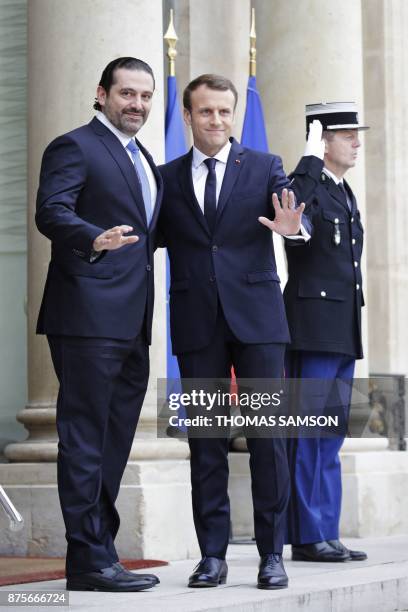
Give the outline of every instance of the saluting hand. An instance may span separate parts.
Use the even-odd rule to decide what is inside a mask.
[[[309,132],[307,140],[305,149],[304,156],[308,156],[312,155],[317,157],[323,160],[325,151],[325,142],[322,137],[323,127],[320,121],[315,119],[309,126]]]
[[[272,198],[272,202],[275,212],[275,219],[272,221],[265,217],[259,217],[258,219],[260,222],[271,230],[283,236],[292,236],[297,235],[300,229],[302,214],[305,208],[305,204],[301,203],[298,207],[295,207],[295,201],[294,192],[283,189],[281,198],[282,204],[280,204],[277,194],[273,193]]]
[[[94,241],[93,246],[93,250],[97,252],[104,250],[113,250],[118,249],[125,245],[134,243],[138,241],[139,237],[135,235],[129,236],[124,236],[124,234],[131,232],[133,227],[126,225],[120,225],[107,230],[98,236]]]

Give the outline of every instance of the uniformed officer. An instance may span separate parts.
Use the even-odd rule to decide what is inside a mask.
[[[306,121],[307,133],[312,120],[318,120],[322,123],[324,148],[324,166],[318,186],[306,203],[306,213],[313,223],[313,232],[310,241],[286,249],[288,264],[288,281],[284,293],[285,303],[292,341],[286,356],[286,375],[291,378],[336,379],[353,380],[355,360],[363,357],[361,337],[361,308],[364,304],[360,263],[363,245],[363,228],[354,194],[344,179],[346,172],[355,165],[360,144],[359,131],[368,128],[359,123],[356,105],[352,102],[306,105]],[[288,514],[288,543],[292,543],[292,559],[306,561],[336,561],[363,560],[367,558],[366,553],[348,550],[339,540],[339,523],[341,504],[341,468],[338,454],[344,437],[330,437],[292,439],[288,441],[288,449],[292,488]],[[297,185],[299,196],[303,201],[301,185],[305,178],[305,166],[303,157],[292,176]],[[347,415],[350,400],[349,396],[345,401]]]

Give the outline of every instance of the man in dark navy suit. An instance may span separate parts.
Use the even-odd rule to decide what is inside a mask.
[[[355,197],[350,187],[343,178],[346,172],[355,165],[360,142],[358,130],[367,129],[359,123],[355,103],[326,103],[306,106],[306,122],[308,131],[312,121],[320,121],[323,127],[324,167],[314,194],[310,195],[305,158],[299,163],[292,176],[306,205],[306,211],[313,225],[313,234],[309,243],[294,249],[287,244],[288,282],[283,293],[292,341],[286,359],[286,373],[290,378],[339,379],[350,383],[353,378],[355,360],[362,358],[361,325],[361,308],[364,304],[362,291],[361,258],[363,243],[363,229]],[[292,545],[293,560],[330,562],[367,559],[365,552],[348,550],[339,539],[339,524],[341,505],[341,468],[338,454],[344,438],[340,435],[335,437],[303,438],[289,440],[289,463],[291,472],[292,492],[288,509],[288,540]],[[335,383],[331,386],[322,381],[321,412],[327,411],[336,398],[332,395],[349,386]],[[347,418],[351,390],[346,394],[342,392],[336,400]]]
[[[184,116],[193,133],[194,145],[189,153],[160,168],[164,180],[165,192],[159,226],[169,253],[171,269],[170,308],[172,347],[177,356],[182,379],[205,379],[228,378],[233,364],[237,378],[273,378],[282,376],[285,344],[290,341],[273,248],[271,230],[303,241],[301,223],[303,204],[296,207],[293,193],[288,194],[289,183],[279,157],[246,149],[231,138],[237,95],[235,87],[228,79],[215,75],[202,75],[188,85],[184,93]],[[228,437],[207,438],[190,437],[193,515],[202,558],[189,580],[189,587],[213,587],[226,581],[227,569],[225,558],[229,536],[230,519],[228,493]],[[248,438],[252,484],[256,541],[261,558],[257,587],[266,589],[285,588],[288,582],[282,561],[285,511],[289,493],[289,476],[284,440],[278,439]],[[323,167],[320,158],[308,157],[308,178],[312,191]]]
[[[74,590],[136,591],[153,587],[159,580],[153,575],[135,575],[122,568],[113,543],[119,527],[119,517],[115,504],[147,387],[153,304],[153,253],[156,223],[162,196],[162,180],[149,153],[134,137],[149,116],[155,83],[149,64],[135,58],[126,57],[113,60],[103,71],[95,102],[96,116],[90,123],[55,139],[47,148],[43,157],[37,201],[36,223],[40,231],[51,240],[51,258],[36,332],[47,335],[53,362],[60,386],[57,404],[58,454],[58,486],[68,545],[66,562],[67,588]]]

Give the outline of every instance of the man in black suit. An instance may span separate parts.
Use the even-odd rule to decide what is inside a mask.
[[[114,59],[103,71],[94,108],[98,111],[90,123],[55,139],[47,148],[43,157],[37,201],[36,223],[40,231],[51,240],[51,258],[37,328],[38,333],[47,334],[54,366],[60,385],[57,406],[57,426],[59,438],[58,467],[58,486],[68,545],[66,562],[67,588],[75,590],[136,591],[153,587],[159,580],[153,575],[135,575],[122,568],[113,543],[119,527],[119,517],[115,504],[147,387],[153,304],[153,249],[156,223],[162,196],[162,180],[149,153],[134,136],[148,119],[154,88],[154,77],[150,65],[133,57]]]
[[[172,349],[177,355],[182,379],[205,379],[228,378],[233,364],[238,381],[243,378],[279,378],[283,373],[284,350],[289,336],[270,230],[301,240],[302,203],[296,208],[293,193],[288,194],[289,183],[279,157],[246,149],[231,137],[237,96],[236,88],[228,79],[215,75],[202,75],[188,85],[184,93],[184,116],[193,133],[194,146],[190,152],[160,168],[164,180],[165,192],[159,225],[169,254],[171,270],[170,305]],[[189,587],[213,587],[226,581],[227,569],[225,558],[228,543],[230,522],[228,493],[228,438],[224,436],[215,438],[190,437],[193,515],[202,558],[189,581]],[[266,589],[285,588],[288,582],[282,561],[285,511],[289,493],[289,477],[284,440],[275,438],[248,438],[252,484],[256,541],[261,558],[257,587]],[[310,190],[314,189],[322,167],[321,159],[309,156],[307,174]]]
[[[306,203],[306,212],[313,225],[313,234],[309,243],[294,249],[287,245],[288,281],[284,291],[284,297],[291,337],[291,341],[286,359],[286,375],[291,378],[340,379],[350,383],[353,378],[355,360],[362,358],[361,325],[361,308],[364,304],[362,289],[361,262],[363,243],[363,229],[355,197],[350,187],[344,179],[346,172],[355,165],[360,144],[359,131],[367,128],[359,123],[355,103],[326,103],[306,106],[306,122],[308,131],[312,121],[320,121],[323,127],[324,167],[314,193],[310,195],[305,158],[299,163],[292,176],[302,197]],[[292,488],[288,511],[288,542],[292,544],[292,560],[329,562],[367,559],[365,552],[348,550],[339,540],[339,524],[341,505],[341,468],[338,454],[344,438],[340,435],[335,437],[302,438],[289,440],[289,460]],[[328,410],[336,389],[348,387],[322,383],[323,392],[321,410]],[[347,418],[351,397],[339,397]]]

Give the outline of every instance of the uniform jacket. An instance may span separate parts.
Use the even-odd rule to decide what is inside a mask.
[[[36,224],[39,230],[51,240],[51,258],[37,326],[38,333],[92,337],[110,337],[118,339],[129,339],[138,335],[145,320],[147,336],[150,342],[154,294],[153,275],[153,256],[154,234],[162,197],[162,180],[149,153],[138,143],[153,171],[157,182],[158,192],[153,218],[148,229],[141,189],[134,167],[122,145],[115,135],[95,118],[90,123],[56,139],[47,148],[43,156],[37,200]],[[133,233],[139,236],[139,242],[107,252],[90,264],[90,255],[94,239],[105,230],[120,224],[127,224],[133,227]]]
[[[219,301],[229,325],[236,337],[243,343],[285,343],[290,340],[270,230],[258,222],[259,215],[273,218],[271,195],[275,190],[278,194],[289,185],[279,157],[244,148],[233,139],[217,207],[216,227],[212,236],[194,193],[191,168],[192,152],[160,167],[164,183],[164,197],[159,222],[159,226],[169,253],[171,272],[170,301],[171,337],[174,354],[201,349],[211,342],[214,331]],[[321,164],[308,164],[305,187],[314,188],[320,174]]]
[[[361,308],[364,303],[362,291],[361,260],[363,245],[363,229],[355,198],[349,186],[344,182],[353,207],[350,212],[343,194],[332,179],[322,173],[316,189],[312,196],[305,194],[306,212],[313,225],[313,235],[309,242],[295,249],[287,247],[286,251],[288,262],[288,281],[284,291],[284,298],[291,336],[291,348],[297,350],[337,352],[361,358],[363,356],[361,338]],[[292,175],[297,185],[300,195],[310,187],[307,177],[307,168],[302,159]]]

